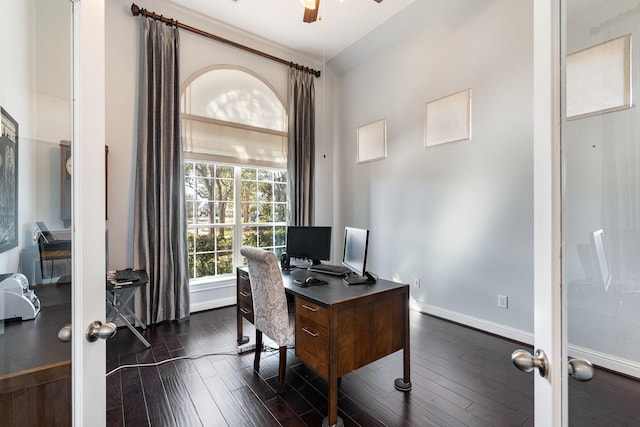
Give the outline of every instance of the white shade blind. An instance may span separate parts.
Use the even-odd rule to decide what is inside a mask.
[[[200,75],[187,85],[182,97],[182,133],[185,158],[280,168],[286,167],[287,129],[286,113],[283,105],[271,88],[257,77],[238,69],[214,69]]]
[[[206,160],[227,163],[235,163],[280,168],[286,168],[286,158],[287,134],[283,132],[268,131],[263,129],[242,127],[232,123],[217,121],[210,119],[206,120],[188,115],[183,115],[182,131],[185,154],[186,159]]]

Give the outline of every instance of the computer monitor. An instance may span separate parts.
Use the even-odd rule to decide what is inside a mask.
[[[347,227],[345,229],[344,248],[342,264],[347,267],[359,276],[365,276],[366,268],[366,264],[369,230]]]
[[[304,259],[309,260],[313,265],[320,264],[321,260],[330,260],[331,240],[331,226],[289,226],[287,229],[287,247],[286,251],[289,258]]]

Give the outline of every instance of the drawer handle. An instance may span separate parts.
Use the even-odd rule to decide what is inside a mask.
[[[251,294],[241,291],[239,292],[241,296],[245,297],[249,297],[250,295]]]
[[[249,314],[250,312],[251,311],[245,308],[240,308],[240,311],[244,314]]]
[[[302,330],[307,333],[313,337],[316,337],[320,334],[316,333],[315,333],[309,330],[305,327],[303,327]]]
[[[314,307],[309,306],[305,304],[302,304],[302,307],[310,311],[314,312],[318,311],[318,309]]]

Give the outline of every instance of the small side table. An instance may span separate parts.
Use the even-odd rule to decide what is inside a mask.
[[[135,293],[138,288],[144,289],[149,280],[146,271],[142,270],[136,270],[140,277],[139,281],[129,282],[123,282],[121,283],[106,279],[106,300],[108,304],[107,309],[108,309],[107,316],[108,321],[112,321],[119,318],[123,321],[125,325],[147,348],[151,347],[150,343],[142,335],[129,321],[125,315],[128,314],[134,318],[134,323],[138,322],[144,331],[147,327],[144,324],[133,311],[129,308],[129,304]]]

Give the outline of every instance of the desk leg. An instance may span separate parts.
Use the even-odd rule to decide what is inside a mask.
[[[243,318],[242,314],[239,303],[237,306],[237,344],[240,345],[244,344],[249,342],[249,337],[247,336],[243,336]]]
[[[343,420],[338,415],[337,399],[338,393],[338,377],[337,373],[338,369],[338,336],[337,313],[335,308],[330,308],[329,321],[329,364],[328,369],[329,373],[328,384],[328,415],[323,420],[322,427],[344,427]]]
[[[405,303],[404,311],[406,320],[405,323],[403,357],[403,373],[404,377],[395,379],[394,386],[397,390],[405,392],[410,391],[412,387],[410,376],[410,342],[409,319],[409,303],[408,292],[407,290],[406,295],[403,299]]]

